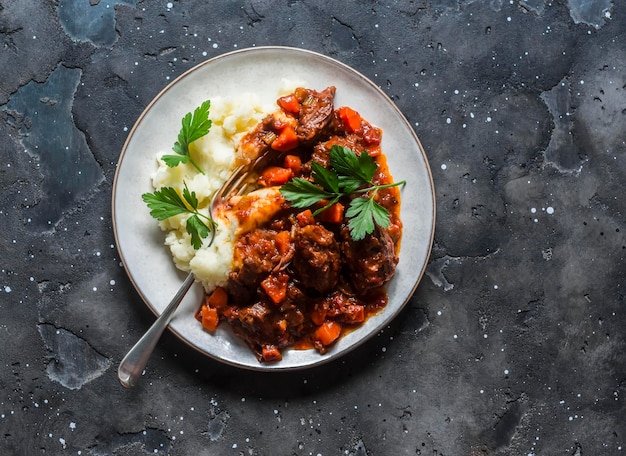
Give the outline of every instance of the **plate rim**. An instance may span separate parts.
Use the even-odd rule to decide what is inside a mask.
[[[194,72],[217,61],[240,54],[273,51],[282,51],[312,56],[339,67],[359,78],[377,92],[397,114],[414,140],[421,155],[430,186],[430,202],[432,206],[430,217],[432,221],[429,227],[430,233],[424,261],[409,292],[397,309],[366,335],[341,351],[337,356],[321,355],[318,361],[301,365],[280,367],[280,362],[254,366],[242,363],[236,363],[208,352],[195,344],[168,323],[167,329],[186,345],[203,355],[222,363],[246,370],[266,372],[276,372],[309,369],[341,358],[367,342],[400,314],[412,297],[424,276],[432,251],[434,240],[436,221],[436,196],[432,171],[424,148],[417,134],[399,108],[382,89],[362,73],[348,65],[334,58],[316,51],[291,46],[270,45],[243,48],[223,53],[202,61],[182,73],[162,88],[143,109],[128,132],[117,161],[111,192],[111,216],[115,245],[127,277],[145,305],[157,318],[161,313],[151,302],[138,284],[129,267],[129,263],[121,247],[117,222],[116,197],[122,164],[135,133],[155,104],[170,90],[182,80]],[[182,270],[175,270],[181,276],[185,274]]]

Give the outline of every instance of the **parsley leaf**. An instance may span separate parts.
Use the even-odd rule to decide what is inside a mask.
[[[351,236],[355,241],[363,239],[365,235],[373,232],[376,224],[385,228],[389,226],[390,213],[382,206],[375,202],[373,198],[358,197],[352,200],[346,212],[346,216],[350,218],[349,225]]]
[[[178,191],[172,187],[164,187],[152,193],[146,193],[141,196],[143,200],[151,210],[150,215],[161,221],[173,216],[185,213],[193,214],[186,220],[186,231],[191,237],[191,243],[194,249],[199,249],[202,245],[202,239],[206,238],[215,227],[216,223],[211,217],[203,214],[198,211],[198,200],[195,192],[189,190],[186,183],[182,192],[182,198]],[[203,218],[208,222],[209,226],[201,219]]]
[[[323,189],[329,192],[334,193],[339,193],[339,177],[333,170],[329,170],[325,168],[318,163],[314,161],[311,166],[312,168],[312,175],[314,182],[322,186]]]
[[[378,185],[373,183],[372,180],[377,170],[377,165],[374,159],[365,151],[358,155],[349,148],[336,145],[331,148],[330,155],[330,165],[329,170],[314,161],[311,165],[312,171],[311,175],[313,182],[300,178],[295,178],[281,187],[280,192],[295,208],[307,208],[322,201],[326,204],[313,213],[317,215],[327,209],[342,198],[350,198],[350,202],[345,214],[352,239],[358,241],[374,231],[376,224],[386,229],[389,225],[390,215],[386,209],[375,201],[377,190],[405,184],[405,181],[395,183]],[[358,193],[366,196],[353,197]]]
[[[207,237],[209,235],[210,231],[209,227],[201,220],[196,213],[187,219],[186,224],[186,229],[187,233],[191,236],[191,243],[194,249],[197,250],[202,246],[202,239]]]
[[[364,183],[370,183],[377,169],[377,166],[374,160],[365,150],[359,157],[349,148],[336,145],[331,148],[330,155],[330,164],[332,169],[339,173],[356,180],[360,180]]]
[[[173,187],[165,187],[152,193],[147,193],[142,195],[143,200],[151,210],[150,215],[160,221],[164,220],[170,217],[186,212],[187,209],[180,196]]]
[[[326,200],[335,196],[334,194],[326,191],[305,179],[298,177],[281,186],[280,190],[281,194],[297,208],[307,208],[323,200]]]
[[[201,168],[192,159],[189,152],[189,145],[194,141],[206,135],[210,130],[212,123],[209,118],[210,100],[206,100],[198,107],[194,110],[193,115],[191,112],[186,114],[181,121],[182,125],[177,141],[172,148],[176,155],[165,155],[161,157],[168,167],[175,167],[182,163],[191,163],[200,173],[204,174]]]

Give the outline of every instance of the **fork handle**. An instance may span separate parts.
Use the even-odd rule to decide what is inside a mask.
[[[141,375],[161,335],[171,320],[176,310],[183,298],[194,282],[194,276],[190,273],[187,277],[174,297],[165,309],[148,330],[129,351],[120,363],[118,370],[118,378],[123,387],[129,388],[134,387]]]

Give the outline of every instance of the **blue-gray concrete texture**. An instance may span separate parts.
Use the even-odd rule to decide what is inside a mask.
[[[196,0],[0,0],[0,192],[0,454],[147,455],[432,455],[443,456],[532,455],[617,455],[626,453],[626,310],[624,300],[626,112],[626,3],[618,0],[419,0],[339,2],[316,0],[255,0],[211,2]],[[130,128],[151,99],[177,76],[202,61],[228,51],[262,45],[286,45],[310,49],[338,59],[369,77],[393,99],[419,135],[431,164],[436,188],[437,218],[434,245],[426,275],[400,317],[369,343],[337,362],[310,370],[280,374],[249,372],[226,366],[195,352],[168,332],[162,338],[139,386],[127,391],[119,385],[115,372],[120,359],[155,319],[127,280],[114,244],[110,198],[117,159]]]

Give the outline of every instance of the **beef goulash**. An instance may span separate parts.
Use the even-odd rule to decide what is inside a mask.
[[[246,196],[232,197],[219,209],[232,215],[239,227],[234,245],[233,267],[226,285],[206,294],[197,316],[206,330],[213,331],[220,322],[226,322],[253,350],[261,363],[282,360],[284,348],[315,349],[323,354],[343,335],[357,327],[387,304],[385,286],[393,276],[397,265],[402,226],[400,218],[400,195],[398,186],[384,186],[393,183],[381,146],[382,131],[349,107],[334,108],[335,86],[322,91],[300,88],[276,101],[280,109],[268,115],[241,139],[238,152],[239,162],[249,162],[263,155],[262,165],[255,169],[253,186],[258,189]],[[351,154],[359,162],[370,158],[375,168],[370,182],[378,188],[370,193],[354,191],[338,194],[334,200],[321,199],[308,207],[297,207],[284,190],[291,183],[310,184],[320,189],[319,182],[326,174],[318,168],[331,169],[334,151]],[[368,233],[355,232],[349,221],[351,201],[360,196],[367,196],[388,212],[388,223],[385,228],[376,222]]]

